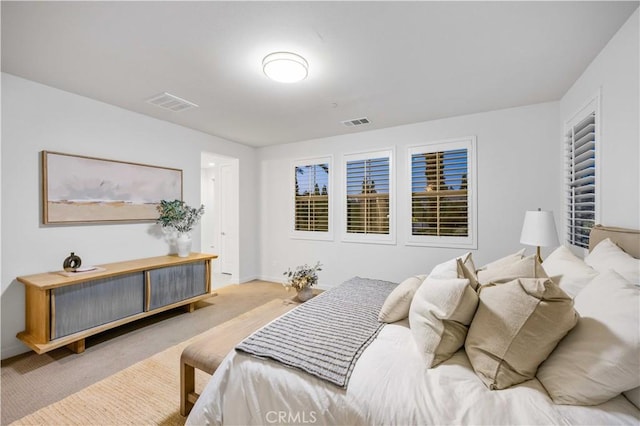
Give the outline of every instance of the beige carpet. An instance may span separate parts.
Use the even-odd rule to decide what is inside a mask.
[[[29,352],[1,361],[0,393],[1,419],[0,424],[7,425],[76,393],[159,353],[272,300],[292,297],[281,284],[255,281],[239,285],[232,285],[216,290],[219,295],[199,302],[195,311],[189,314],[180,309],[164,312],[108,331],[87,339],[85,353],[75,354],[65,348],[60,348],[42,355]]]
[[[11,424],[14,425],[183,425],[187,419],[179,414],[180,395],[179,368],[180,355],[186,346],[210,331],[208,331],[157,354],[59,401],[43,408]],[[259,323],[265,323],[284,312],[282,305],[291,305],[287,309],[294,307],[290,300],[275,300],[243,314],[239,318],[252,316],[260,319]],[[196,392],[201,393],[210,376],[196,369]],[[224,323],[220,327],[225,328]]]
[[[179,414],[179,360],[182,349],[198,336],[172,347],[86,388],[58,402],[43,408],[11,424],[14,425],[160,425],[183,425],[186,419]],[[199,371],[196,377],[196,390],[200,391],[210,376]]]

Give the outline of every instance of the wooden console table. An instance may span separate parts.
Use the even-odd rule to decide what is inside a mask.
[[[209,254],[191,253],[188,257],[164,256],[100,265],[103,270],[65,276],[59,271],[19,277],[16,279],[25,285],[26,302],[25,331],[18,333],[17,337],[37,353],[41,354],[66,345],[77,354],[85,350],[85,338],[104,331],[163,311],[186,305],[188,311],[192,312],[197,301],[211,297],[211,261],[218,256]]]

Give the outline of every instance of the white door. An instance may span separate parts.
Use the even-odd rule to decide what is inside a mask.
[[[220,169],[218,184],[218,189],[220,196],[220,202],[219,206],[220,218],[219,239],[220,243],[218,260],[220,267],[220,272],[226,274],[233,274],[233,260],[230,252],[233,246],[233,237],[232,221],[229,214],[232,210],[232,167],[227,164],[222,164]]]
[[[217,253],[219,234],[217,230],[219,225],[216,222],[218,215],[215,210],[217,208],[218,200],[216,200],[215,185],[215,180],[213,172],[209,169],[202,169],[202,183],[201,202],[205,207],[205,213],[201,220],[201,240],[202,252],[207,253]]]

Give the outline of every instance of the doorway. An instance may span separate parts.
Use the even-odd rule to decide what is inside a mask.
[[[201,156],[201,202],[205,207],[205,212],[201,221],[201,252],[217,254],[218,258],[213,263],[212,288],[218,288],[230,284],[237,284],[239,280],[239,159],[221,156],[213,153],[203,152]]]

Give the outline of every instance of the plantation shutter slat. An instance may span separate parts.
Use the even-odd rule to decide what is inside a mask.
[[[300,166],[295,166],[295,196],[294,219],[294,229],[298,231],[329,232],[329,205],[328,182],[329,164],[320,164]]]
[[[412,154],[411,161],[411,169],[412,235],[450,237],[457,236],[466,238],[469,234],[469,203],[467,187],[468,161],[468,149],[454,149],[434,152],[424,152]]]
[[[573,245],[584,248],[588,248],[590,230],[595,224],[595,218],[596,204],[595,200],[596,186],[596,119],[595,112],[591,112],[582,120],[570,128],[565,140],[567,159],[566,165],[567,175],[565,180],[566,188],[567,233],[566,237],[568,242]]]
[[[384,157],[352,160],[346,162],[346,234],[371,234],[390,235],[390,219],[389,215],[390,207],[389,191],[390,185],[390,157]]]

